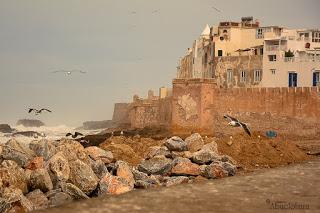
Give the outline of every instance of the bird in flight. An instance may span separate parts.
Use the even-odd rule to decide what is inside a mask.
[[[52,111],[48,109],[44,108],[40,109],[40,110],[32,108],[29,108],[28,111],[28,113],[34,112],[36,116],[37,115],[40,114],[44,111],[50,112],[51,114]]]
[[[213,9],[220,13],[221,13],[221,10],[220,10],[214,6],[212,6]]]
[[[247,125],[247,124],[240,122],[239,120],[228,115],[226,115],[222,116],[226,119],[230,120],[229,121],[228,125],[232,126],[233,127],[242,127],[249,136],[251,136],[251,133]]]
[[[52,72],[53,73],[65,73],[66,75],[70,75],[74,73],[79,73],[84,74],[87,72],[80,70],[57,70]]]
[[[79,136],[83,136],[83,134],[78,132],[73,133],[75,134],[69,133],[68,134],[67,132],[66,137],[72,136],[71,137],[75,139],[76,138]]]

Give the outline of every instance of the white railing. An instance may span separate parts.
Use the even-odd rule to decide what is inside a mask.
[[[282,51],[286,50],[286,47],[282,45],[281,46],[277,45],[268,45],[267,47],[266,45],[266,50],[269,51],[275,51],[284,50]]]
[[[284,62],[320,62],[320,56],[309,56],[307,57],[284,57]]]

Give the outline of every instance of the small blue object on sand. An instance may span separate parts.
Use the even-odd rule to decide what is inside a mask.
[[[274,131],[270,131],[272,130],[266,132],[266,136],[269,138],[273,138],[277,137],[277,133]]]

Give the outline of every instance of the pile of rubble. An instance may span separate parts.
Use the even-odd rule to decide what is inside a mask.
[[[205,145],[202,137],[198,134],[194,134],[184,140],[178,137],[173,137],[165,141],[163,145],[151,147],[146,156],[136,167],[132,167],[125,161],[115,160],[112,153],[95,146],[84,148],[78,141],[64,139],[57,141],[40,140],[31,142],[28,146],[12,139],[5,144],[0,146],[0,212],[24,212],[58,206],[76,200],[99,196],[107,194],[111,195],[124,193],[139,188],[146,188],[164,186],[170,186],[183,183],[188,183],[204,179],[219,178],[236,175],[236,164],[232,158],[225,155],[218,155],[217,145],[214,141]]]

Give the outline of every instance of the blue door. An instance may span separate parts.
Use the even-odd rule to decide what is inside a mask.
[[[320,72],[314,72],[313,75],[313,86],[317,86],[318,82],[319,84],[320,78]]]
[[[297,87],[297,73],[289,73],[289,87]]]

